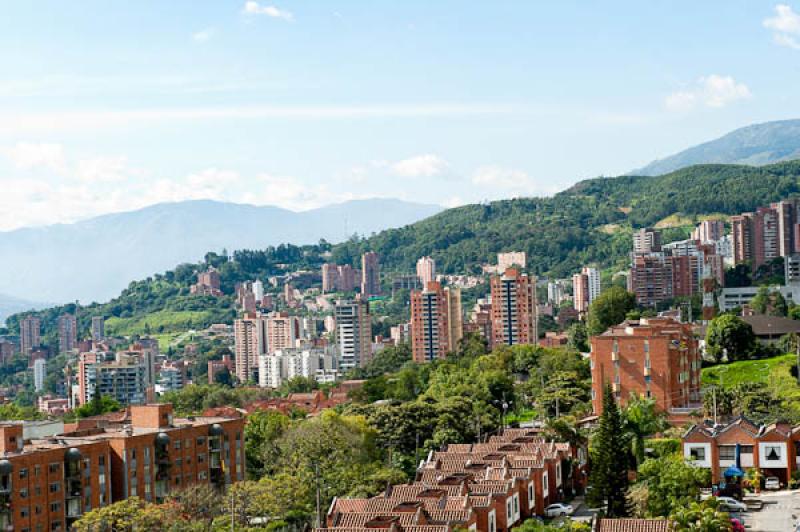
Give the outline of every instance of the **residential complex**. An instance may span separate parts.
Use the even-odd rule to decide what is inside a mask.
[[[257,374],[260,355],[268,353],[267,327],[265,318],[255,314],[247,314],[242,318],[234,321],[235,354],[235,375],[241,383],[258,380]]]
[[[596,299],[600,292],[601,286],[599,271],[595,268],[591,267],[584,267],[580,273],[573,275],[573,294],[574,308],[580,313],[586,313],[591,303]]]
[[[351,292],[355,290],[356,284],[357,271],[349,265],[339,265],[328,263],[322,265],[321,271],[322,283],[322,289],[323,293],[338,292]]]
[[[439,282],[429,281],[424,290],[411,292],[411,339],[413,358],[418,364],[446,357],[446,355],[456,349],[458,342],[463,337],[463,329],[461,303],[461,294],[458,288],[443,288]]]
[[[372,358],[371,327],[371,319],[369,311],[369,303],[361,299],[336,301],[334,313],[336,324],[336,342],[338,347],[339,365],[342,372],[357,367],[366,365]]]
[[[603,391],[606,384],[611,386],[618,401],[624,406],[633,394],[654,399],[659,409],[675,417],[684,416],[691,410],[700,407],[700,375],[701,357],[691,324],[681,323],[670,318],[648,318],[637,320],[629,320],[612,327],[600,335],[591,337],[592,400],[594,412],[598,414],[602,412]]]
[[[633,232],[633,254],[646,254],[661,252],[661,235],[660,231],[650,228],[643,228]]]
[[[91,320],[91,337],[93,341],[97,342],[102,341],[105,337],[105,321],[104,317],[100,316],[93,316]]]
[[[330,383],[336,381],[340,376],[337,366],[336,356],[329,351],[322,349],[284,349],[271,354],[261,355],[259,359],[259,387],[279,388],[283,383],[296,377],[312,378],[321,383]]]
[[[771,204],[767,207],[759,207],[753,212],[748,212],[731,217],[732,241],[735,263],[749,263],[754,270],[759,266],[779,257],[784,257],[800,251],[800,198],[792,198]]]
[[[367,252],[362,255],[361,274],[362,272],[361,289],[361,293],[363,297],[367,297],[381,294],[380,269],[379,257],[377,253],[373,252]]]
[[[424,530],[428,532],[448,532],[455,529],[480,530],[490,532],[506,531],[530,517],[543,515],[545,507],[572,492],[584,482],[585,453],[567,444],[546,441],[538,431],[527,429],[506,429],[499,435],[494,435],[485,443],[445,445],[442,450],[431,452],[418,468],[413,483],[388,486],[383,493],[371,498],[335,498],[327,514],[323,530],[366,530],[376,528],[395,530]]]
[[[191,294],[200,295],[222,296],[220,278],[219,274],[213,267],[209,267],[208,271],[197,273],[197,282],[190,287]]]
[[[149,351],[121,351],[116,353],[106,352],[87,352],[79,354],[78,365],[78,378],[76,404],[85,405],[97,396],[110,396],[124,405],[142,405],[154,399],[155,371],[153,358]]]
[[[39,348],[41,344],[41,321],[39,317],[33,316],[25,316],[20,322],[20,351],[24,354],[30,354],[32,350]]]
[[[61,430],[47,437],[23,438],[24,423],[6,422],[0,425],[0,519],[2,530],[66,530],[85,513],[135,495],[149,501],[162,502],[168,493],[195,484],[208,484],[221,489],[232,482],[244,479],[244,419],[201,417],[186,419],[173,418],[171,404],[132,406],[117,419],[83,420],[67,431]]]
[[[497,253],[497,273],[502,273],[508,269],[516,267],[522,269],[526,268],[527,264],[527,256],[525,252],[521,251],[512,252]]]
[[[538,341],[538,323],[536,293],[536,279],[513,268],[508,268],[503,274],[493,276],[490,282],[491,296],[491,314],[492,329],[491,345],[499,345],[534,344]]]
[[[76,316],[72,314],[63,314],[57,320],[59,344],[59,352],[64,353],[73,351],[77,346],[78,335],[77,328],[78,328]]]
[[[417,261],[416,268],[416,273],[422,286],[425,287],[431,282],[436,280],[436,264],[434,259],[425,255]]]

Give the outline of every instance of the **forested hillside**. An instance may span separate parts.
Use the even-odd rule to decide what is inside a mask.
[[[231,260],[210,252],[200,264],[186,264],[144,280],[133,282],[120,296],[105,304],[96,304],[80,313],[81,327],[88,330],[90,315],[96,314],[115,319],[110,323],[128,331],[169,332],[233,319],[232,299],[189,296],[189,285],[194,282],[196,271],[208,264],[219,268],[224,291],[230,295],[236,282],[302,269],[317,269],[325,261],[358,265],[361,252],[372,249],[380,254],[383,272],[411,272],[419,256],[433,255],[440,273],[480,272],[480,264],[494,261],[496,252],[515,250],[527,251],[529,269],[538,275],[567,276],[589,262],[604,267],[626,267],[632,229],[657,223],[669,217],[682,221],[665,236],[679,238],[687,236],[689,225],[704,214],[730,215],[800,193],[800,162],[788,162],[762,167],[719,165],[696,166],[658,177],[627,176],[586,180],[550,198],[513,199],[451,209],[414,224],[332,246],[325,242],[305,246],[283,245],[256,251],[233,252]],[[55,320],[61,312],[75,310],[67,306],[42,311],[46,331],[52,333]],[[8,320],[12,331],[17,328],[18,315]]]

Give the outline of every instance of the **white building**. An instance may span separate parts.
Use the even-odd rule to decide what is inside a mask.
[[[46,375],[46,360],[41,358],[37,358],[34,362],[33,366],[34,380],[34,386],[36,392],[42,391],[44,387],[44,383]]]
[[[526,268],[527,262],[526,257],[526,253],[522,251],[516,252],[497,253],[497,272],[502,273],[507,269],[516,266],[523,269]]]
[[[256,301],[260,303],[263,299],[264,295],[264,288],[263,283],[259,280],[253,281],[251,289]]]
[[[259,362],[259,387],[278,388],[286,381],[296,377],[313,378],[319,382],[331,382],[339,376],[336,365],[336,359],[331,353],[320,349],[285,349],[272,354],[261,355]]]
[[[723,288],[720,292],[718,299],[719,308],[722,313],[750,303],[751,299],[756,295],[760,287],[758,286],[750,286],[746,287]],[[788,286],[779,286],[777,285],[768,287],[770,292],[778,291],[786,299],[787,303],[796,303],[800,302],[800,283]]]

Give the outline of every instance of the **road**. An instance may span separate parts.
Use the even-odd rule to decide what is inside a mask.
[[[794,532],[794,525],[800,517],[800,490],[793,491],[763,492],[757,497],[766,504],[762,510],[744,514],[746,528],[755,532]]]

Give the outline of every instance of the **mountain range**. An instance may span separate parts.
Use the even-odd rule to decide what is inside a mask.
[[[201,200],[159,204],[135,211],[106,215],[75,223],[23,229],[0,233],[0,295],[0,311],[7,306],[12,310],[20,310],[27,305],[40,306],[26,301],[80,302],[105,301],[117,294],[131,282],[171,268],[180,263],[199,261],[207,251],[258,249],[289,242],[297,244],[317,242],[321,239],[336,243],[353,234],[367,235],[392,227],[403,226],[442,211],[440,206],[407,202],[393,199],[369,199],[352,201],[301,212],[295,212],[271,206],[257,206]]]
[[[678,153],[655,161],[640,169],[629,172],[633,175],[655,176],[665,174],[679,169],[698,164],[709,164],[713,163],[750,165],[757,166],[800,158],[800,119],[769,122],[751,125],[737,129],[717,139],[694,146]]]

